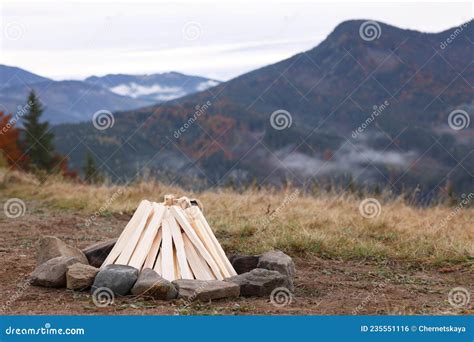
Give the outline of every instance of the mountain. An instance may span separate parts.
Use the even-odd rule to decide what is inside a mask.
[[[50,79],[40,76],[22,69],[15,67],[8,66],[4,65],[0,65],[0,80],[2,80],[2,87],[6,87],[16,85],[29,84],[48,81],[52,81]]]
[[[369,186],[384,185],[397,192],[419,185],[423,194],[431,196],[447,184],[453,184],[456,192],[473,186],[474,155],[472,149],[474,133],[471,125],[461,130],[449,128],[448,119],[453,111],[461,111],[467,120],[474,106],[473,28],[467,24],[438,33],[426,33],[402,29],[382,23],[360,20],[353,20],[339,24],[318,47],[279,62],[245,74],[204,91],[156,106],[116,113],[114,127],[99,131],[90,124],[69,125],[57,128],[57,140],[64,154],[70,152],[71,164],[79,169],[86,150],[78,145],[79,139],[93,149],[104,172],[116,179],[130,179],[138,173],[175,182],[187,182],[209,186],[256,180],[261,183],[280,184],[287,181],[313,187],[330,185],[336,182],[350,185],[354,182]],[[364,28],[371,24],[374,37]]]
[[[55,124],[86,121],[91,119],[94,113],[100,110],[105,109],[109,111],[132,109],[147,105],[151,102],[118,95],[100,86],[90,84],[80,81],[47,81],[27,84],[21,84],[2,88],[0,95],[0,102],[7,112],[16,112],[16,108],[25,104],[29,92],[34,89],[42,102],[45,106],[45,111],[43,119]]]
[[[154,103],[162,102],[178,98],[183,96],[205,90],[220,83],[217,81],[197,76],[190,76],[175,72],[158,74],[142,75],[111,74],[101,77],[91,76],[84,81],[100,85],[119,95],[150,101]]]
[[[174,73],[151,75],[149,80],[147,76],[121,75],[110,75],[102,77],[90,77],[83,81],[55,81],[29,72],[19,68],[0,65],[0,74],[2,82],[0,86],[0,110],[12,113],[18,112],[18,106],[24,106],[27,96],[31,89],[34,89],[45,107],[44,119],[54,124],[83,122],[90,121],[95,112],[102,110],[112,111],[128,110],[151,105],[162,102],[164,98],[188,94],[205,89],[216,82],[205,78]],[[129,91],[125,91],[126,85],[130,86]],[[110,84],[116,85],[109,88]]]

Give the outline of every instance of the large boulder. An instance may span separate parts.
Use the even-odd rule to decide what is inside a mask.
[[[229,260],[237,273],[238,274],[240,274],[248,272],[258,267],[257,266],[259,261],[259,255],[240,255],[236,254],[238,255],[233,255],[229,256]]]
[[[259,258],[257,268],[262,268],[277,271],[284,275],[288,278],[289,282],[289,290],[294,291],[293,279],[295,274],[295,267],[292,258],[287,255],[281,251],[275,250],[274,251],[264,252]]]
[[[116,243],[117,239],[112,239],[106,241],[100,242],[92,245],[82,250],[86,257],[90,265],[96,267],[101,267],[101,266]]]
[[[261,297],[270,295],[275,288],[282,287],[290,288],[290,283],[287,277],[279,272],[260,268],[257,268],[252,271],[224,279],[226,281],[238,284],[240,287],[240,295],[245,296],[261,296]]]
[[[60,256],[67,257],[74,257],[82,263],[88,264],[88,260],[82,251],[74,247],[67,244],[58,238],[53,236],[45,236],[40,239],[38,243],[37,256],[37,265],[40,265],[49,260]]]
[[[142,295],[149,296],[156,299],[165,300],[169,300],[174,299],[178,296],[178,292],[173,284],[167,280],[163,278],[156,272],[150,268],[146,268],[140,272],[138,279],[135,284],[131,290],[132,295]]]
[[[89,265],[85,265],[80,263],[78,263],[68,266],[66,276],[67,283],[66,286],[68,289],[75,290],[83,290],[91,287],[97,274],[99,271],[99,269],[95,267]]]
[[[101,269],[95,278],[91,291],[92,294],[96,289],[104,287],[109,289],[116,295],[124,296],[128,294],[133,286],[137,280],[138,276],[138,270],[133,267],[125,265],[108,265]]]
[[[240,293],[239,285],[229,282],[217,280],[198,280],[181,279],[173,281],[173,283],[177,289],[180,297],[190,301],[196,300],[207,301],[217,299],[232,297],[238,297]]]
[[[63,256],[59,256],[61,257],[56,257],[49,260],[36,267],[30,276],[30,280],[32,285],[57,288],[61,287],[65,287],[67,282],[66,275],[67,270],[68,266],[81,262],[77,258],[73,257]]]

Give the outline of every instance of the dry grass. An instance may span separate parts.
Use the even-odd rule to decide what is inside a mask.
[[[126,187],[116,186],[95,186],[73,183],[53,178],[41,184],[31,176],[17,173],[4,173],[0,178],[4,197],[17,197],[27,200],[35,199],[55,209],[80,210],[86,215],[99,211],[103,214],[132,213],[142,198],[160,202],[165,193],[197,197],[203,202],[207,217],[224,247],[229,250],[247,253],[256,253],[273,248],[278,248],[290,253],[299,254],[311,253],[323,257],[349,259],[368,258],[380,260],[404,260],[431,265],[456,262],[471,262],[474,255],[474,208],[463,208],[453,215],[455,208],[442,206],[427,208],[418,208],[410,206],[400,199],[390,200],[379,198],[382,210],[376,218],[365,218],[358,212],[361,199],[349,194],[326,194],[316,197],[304,195],[292,188],[285,191],[251,190],[240,193],[224,190],[195,193],[185,192],[181,189],[151,182],[134,184]]]

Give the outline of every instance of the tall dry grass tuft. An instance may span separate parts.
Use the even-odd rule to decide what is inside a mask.
[[[403,260],[433,264],[440,264],[448,262],[471,262],[474,255],[474,208],[467,206],[450,207],[441,205],[425,208],[409,206],[401,197],[393,199],[382,195],[376,199],[380,202],[380,211],[373,218],[365,217],[360,213],[361,198],[349,193],[327,193],[316,196],[305,195],[297,189],[275,190],[249,190],[239,193],[228,189],[210,190],[197,193],[187,192],[178,187],[167,186],[157,182],[140,182],[124,186],[97,186],[74,183],[52,177],[40,185],[32,176],[14,172],[0,175],[1,190],[5,196],[39,200],[52,208],[83,211],[91,214],[102,208],[101,213],[132,213],[142,199],[162,201],[164,194],[170,193],[199,198],[204,205],[206,215],[221,242],[227,250],[245,253],[258,253],[275,247],[293,254],[305,254],[310,253],[329,258],[356,259],[361,258]]]

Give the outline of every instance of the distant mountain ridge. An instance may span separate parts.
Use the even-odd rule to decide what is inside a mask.
[[[58,129],[57,139],[66,153],[77,145],[77,139],[66,137],[61,132],[74,132],[90,145],[96,146],[95,152],[105,172],[110,169],[114,178],[130,178],[141,172],[161,178],[179,181],[186,178],[199,179],[208,186],[256,180],[276,184],[289,181],[306,185],[332,179],[371,185],[386,185],[397,191],[420,185],[425,193],[439,192],[448,183],[453,183],[457,191],[473,186],[474,154],[470,153],[474,138],[472,125],[462,130],[450,129],[447,118],[454,109],[472,113],[474,96],[473,25],[464,25],[461,33],[444,48],[442,44],[459,28],[454,28],[438,33],[427,33],[400,29],[390,25],[363,20],[352,20],[340,24],[316,47],[279,62],[250,72],[218,85],[207,91],[192,94],[164,104],[115,114],[115,127],[99,132],[89,124],[69,125]],[[364,37],[362,27],[368,22],[375,26],[377,37]],[[78,148],[71,155],[72,164],[79,166],[85,152]],[[204,114],[196,115],[196,109],[210,103]],[[286,121],[272,121],[276,114],[283,119],[282,113],[287,116]],[[178,129],[181,133],[177,139],[173,135]],[[360,128],[362,132],[352,136]]]
[[[84,81],[71,80],[57,81],[31,73],[20,68],[0,65],[0,109],[9,112],[15,112],[19,106],[24,105],[29,91],[34,88],[45,107],[44,119],[54,124],[90,121],[94,113],[100,110],[115,111],[123,111],[152,105],[209,88],[219,82],[205,78],[175,73],[144,75],[109,75],[102,77],[91,76]]]
[[[175,72],[145,75],[110,74],[102,77],[93,76],[86,78],[85,81],[91,83],[100,85],[119,95],[133,97],[131,98],[146,100],[153,102],[162,102],[171,100],[193,93],[205,90],[210,87],[215,86],[220,83],[218,81],[198,76],[190,76]]]
[[[48,81],[52,81],[49,78],[43,77],[22,69],[16,67],[3,65],[0,64],[0,80],[2,81],[1,88],[17,85],[29,84]]]
[[[10,113],[14,113],[19,105],[24,105],[29,92],[34,89],[46,109],[43,118],[53,124],[82,122],[90,120],[95,112],[104,109],[111,111],[116,111],[136,108],[149,105],[150,102],[118,95],[100,86],[90,84],[80,81],[43,81],[41,82],[20,84],[1,89],[0,98],[0,103],[4,110]]]

